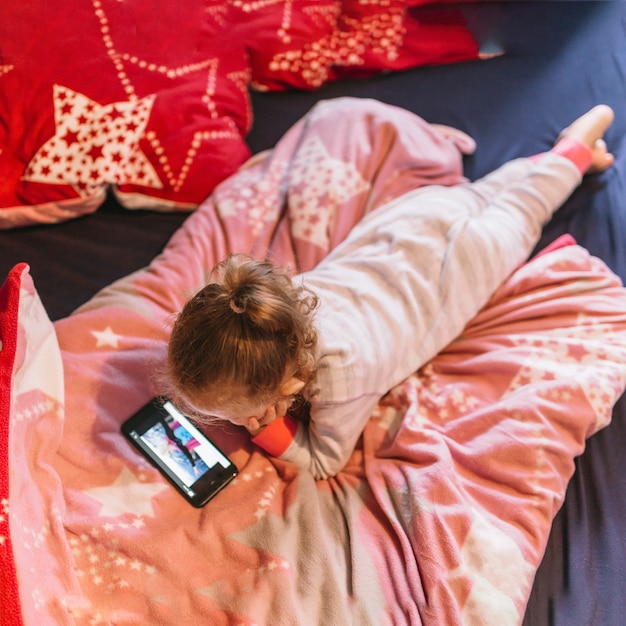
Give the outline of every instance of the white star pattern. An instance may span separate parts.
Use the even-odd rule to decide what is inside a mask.
[[[558,364],[559,375],[562,379],[566,374],[579,385],[596,416],[596,422],[594,431],[603,428],[610,420],[613,405],[621,393],[626,375],[624,367],[620,366],[626,359],[626,354],[618,347],[610,348],[594,340],[599,333],[607,332],[607,328],[600,329],[597,325],[581,322],[589,322],[589,318],[579,315],[577,326],[567,329],[557,330],[552,338],[521,337],[513,340],[516,345],[528,347],[529,353],[526,361],[512,381],[507,392],[512,393],[526,385],[555,380],[556,373],[547,366],[555,360]],[[555,401],[567,400],[566,392],[554,383],[546,393]],[[602,376],[579,373],[582,363],[592,363]],[[613,384],[602,383],[603,376]],[[611,351],[610,359],[606,351]]]
[[[268,69],[272,72],[286,72],[301,76],[309,86],[318,87],[327,81],[329,71],[332,66],[360,66],[364,64],[367,55],[378,55],[392,62],[397,60],[406,35],[405,20],[406,6],[390,6],[388,0],[383,0],[377,12],[371,15],[363,15],[356,17],[340,13],[336,7],[312,8],[305,12],[323,19],[332,25],[339,17],[339,25],[322,36],[319,40],[308,42],[301,47],[278,52],[271,60]],[[285,30],[279,29],[278,34],[285,45],[290,43],[290,38],[281,35]]]
[[[17,422],[24,420],[31,420],[36,421],[46,415],[50,416],[54,416],[60,419],[63,419],[63,404],[55,399],[45,396],[40,390],[36,390],[30,393],[21,395],[17,398],[13,420]]]
[[[458,567],[448,572],[448,579],[452,585],[456,581],[460,586],[464,580],[469,582],[470,594],[463,606],[463,623],[482,623],[493,624],[516,623],[520,618],[515,601],[519,598],[532,579],[533,568],[525,559],[518,545],[495,525],[484,515],[475,509],[475,517],[461,548],[461,562]]]
[[[258,503],[257,509],[255,512],[255,517],[258,519],[266,515],[268,510],[275,498],[280,485],[280,481],[275,481],[269,488],[264,491],[261,498]]]
[[[240,9],[245,13],[249,13],[253,11],[262,10],[268,6],[283,4],[281,24],[276,33],[279,38],[285,43],[291,43],[291,36],[289,32],[291,27],[293,8],[293,0],[255,0],[251,1],[243,0],[232,0],[233,6]]]
[[[92,532],[68,535],[68,541],[75,563],[76,576],[80,579],[84,585],[90,584],[97,588],[99,596],[103,597],[118,593],[120,590],[128,588],[136,584],[138,574],[143,581],[148,576],[157,576],[157,566],[135,558],[131,558],[120,551],[116,547],[110,548],[98,541],[100,533],[98,528],[94,528]],[[75,618],[84,614],[79,607],[69,610]],[[106,524],[102,528],[108,533],[114,525]],[[104,601],[110,604],[110,599]],[[95,606],[91,610],[97,610]]]
[[[25,171],[24,179],[33,182],[53,184],[69,184],[83,197],[92,195],[104,184],[134,184],[157,188],[163,187],[159,177],[138,145],[149,120],[155,97],[151,95],[144,98],[102,105],[79,93],[59,85],[55,85],[53,95],[55,119],[55,135],[38,150]]]
[[[136,87],[128,72],[127,64],[147,72],[160,74],[169,80],[174,81],[191,73],[207,71],[206,90],[201,99],[213,120],[220,117],[215,99],[218,80],[219,57],[215,57],[174,67],[156,63],[146,58],[118,49],[111,35],[111,24],[100,0],[92,0],[96,17],[100,23],[102,41],[115,68],[118,80],[131,102],[137,101]],[[173,171],[167,153],[156,132],[152,130],[146,133],[145,137],[158,159],[161,167],[168,183],[174,191],[180,191],[185,182],[190,169],[204,142],[239,139],[240,134],[231,118],[223,118],[227,127],[219,130],[206,130],[195,132],[188,149],[183,165],[177,174]],[[249,80],[249,70],[243,73],[232,72],[229,77],[239,88],[243,94],[247,94],[247,84]],[[218,23],[223,22],[225,9],[220,7],[213,10],[207,8],[207,13]],[[247,103],[249,120],[252,114]],[[140,182],[144,187],[147,182]]]
[[[298,151],[290,173],[290,194],[289,209],[294,237],[307,240],[323,248],[328,246],[329,223],[333,220],[336,208],[359,194],[369,190],[370,184],[361,175],[354,163],[346,162],[331,156],[320,138],[315,136],[309,138]]]
[[[136,477],[126,466],[120,473],[117,479],[111,485],[84,490],[84,493],[103,505],[99,513],[99,517],[117,517],[127,514],[154,517],[154,512],[151,502],[152,498],[168,488],[165,483],[143,483],[138,481]]]
[[[112,330],[110,326],[108,326],[102,331],[98,331],[94,330],[90,331],[92,335],[96,338],[96,347],[111,347],[117,350],[119,341],[123,338],[122,336],[117,334]]]
[[[237,183],[218,187],[214,193],[217,209],[221,216],[228,218],[233,217],[239,219],[247,215],[251,236],[256,237],[267,223],[274,223],[277,218],[278,213],[284,202],[283,194],[284,190],[280,183],[280,179],[286,168],[286,163],[280,159],[268,158],[268,167],[251,167],[240,171],[235,179]]]
[[[587,400],[593,409],[597,419],[594,432],[607,426],[611,419],[613,406],[622,393],[626,371],[624,367],[612,362],[608,361],[604,363],[597,363],[596,366],[601,372],[602,376],[597,375],[581,377],[580,384]]]

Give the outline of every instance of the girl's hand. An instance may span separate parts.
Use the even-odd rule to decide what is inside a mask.
[[[251,436],[255,436],[259,434],[263,428],[275,420],[277,416],[276,405],[271,405],[260,419],[256,417],[251,417],[248,419],[248,423],[246,427]]]
[[[272,422],[278,417],[284,416],[293,402],[293,397],[291,396],[279,398],[275,404],[271,405],[267,408],[265,414],[260,419],[254,416],[249,418],[246,427],[251,436],[255,436],[260,433],[262,429]]]

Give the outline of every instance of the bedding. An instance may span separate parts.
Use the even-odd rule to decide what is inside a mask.
[[[250,155],[245,138],[253,121],[247,87],[278,90],[293,87],[312,89],[338,77],[479,58],[479,46],[458,9],[418,1],[296,0],[245,1],[195,0],[182,4],[152,0],[89,0],[44,4],[8,0],[0,8],[0,180],[0,229],[66,220],[98,209],[110,188],[124,207],[189,210],[195,208],[219,182],[237,169]]]
[[[623,281],[626,277],[625,215],[626,129],[626,86],[625,3],[588,0],[557,2],[514,0],[503,2],[468,2],[461,7],[467,26],[484,50],[505,50],[506,54],[487,61],[449,63],[369,76],[355,80],[336,76],[316,90],[250,91],[253,125],[245,140],[253,155],[272,146],[319,100],[343,96],[370,97],[411,110],[429,121],[458,127],[475,137],[479,149],[463,161],[464,174],[472,180],[491,171],[507,160],[547,150],[561,128],[597,102],[606,102],[616,110],[616,120],[606,139],[617,158],[615,166],[604,174],[588,178],[544,230],[539,250],[564,233],[571,233],[579,244],[602,261]],[[611,423],[586,441],[584,453],[574,460],[575,473],[568,484],[565,499],[553,522],[543,559],[535,573],[523,620],[524,626],[555,626],[622,625],[626,605],[623,582],[626,572],[626,486],[623,469],[626,463],[626,405],[622,395],[614,407]],[[105,286],[149,264],[186,219],[186,211],[155,212],[147,196],[134,211],[127,211],[109,188],[99,210],[59,224],[40,224],[0,232],[0,276],[7,276],[15,265],[27,261],[44,309],[29,306],[28,311],[39,311],[36,324],[42,324],[47,316],[57,324]],[[369,545],[364,547],[354,528],[347,525],[339,554],[350,546],[358,572],[367,572],[371,559],[363,567],[357,547],[381,555],[375,566],[400,581],[404,554],[414,554],[404,531],[402,512],[419,507],[402,499],[403,490],[385,509],[398,508],[397,520],[389,523],[394,534],[368,534]],[[150,369],[137,354],[137,363],[118,359],[104,372],[102,382],[87,383],[108,395],[136,393],[134,405],[98,420],[101,442],[118,441],[117,425],[153,388],[129,389],[122,384],[126,370],[138,373]],[[53,506],[50,529],[41,534],[27,531],[19,537],[21,551],[48,550],[48,537],[52,546],[64,546],[67,538],[62,527],[66,498],[59,496],[61,514]],[[96,584],[85,594],[79,581],[90,574],[87,567],[77,567],[74,583],[49,595],[61,598],[68,592],[72,605],[87,606],[93,594],[103,604],[110,596]],[[323,510],[336,515],[336,507],[365,501],[364,516],[374,501],[369,490],[350,491],[346,477],[332,493],[335,501]],[[104,558],[105,534],[95,556],[87,533],[72,547],[82,564],[103,562],[104,573],[122,566]],[[25,611],[37,611],[47,587],[24,584]],[[323,566],[338,586],[331,595],[350,603],[351,591],[338,574],[333,561]],[[31,451],[42,441],[41,462],[28,469],[37,475],[46,470],[49,453],[47,438],[31,429],[35,436]],[[84,458],[85,473],[115,481],[103,453],[101,466]],[[412,571],[420,570],[406,586],[430,588],[430,575],[421,576],[426,560],[418,556]],[[301,577],[305,591],[318,582],[316,566],[305,569],[307,560],[298,558],[304,572]],[[3,544],[11,540],[5,530],[16,509],[8,515],[3,511],[10,505],[0,497],[0,525]],[[12,107],[4,101],[14,94],[3,90],[11,73],[4,66],[0,78],[0,97],[3,111]],[[209,592],[224,606],[228,604],[229,583],[215,584]],[[4,62],[10,21],[0,20],[0,48]],[[93,414],[90,408],[78,449],[92,437]],[[35,579],[40,564],[35,557],[19,559]],[[80,364],[77,384],[90,378],[90,357],[83,356],[84,376]],[[242,586],[258,584],[253,566],[242,575]],[[199,559],[195,551],[190,562],[225,563],[220,554]],[[49,349],[44,368],[54,376],[57,360]],[[403,406],[413,400],[419,409],[419,394],[408,385]],[[86,331],[93,339],[92,352],[107,351],[107,332],[96,351],[97,337]],[[221,435],[230,442],[229,453],[240,447],[234,432]],[[63,606],[59,618],[50,618],[49,623],[73,623]],[[6,349],[0,352],[3,383],[7,374]],[[240,556],[259,553],[233,542]],[[1,385],[3,408],[9,402],[8,385]],[[2,579],[3,600],[9,597],[10,581]],[[185,534],[176,528],[163,530],[170,538]],[[542,413],[561,405],[543,401]],[[16,99],[11,113],[19,116],[22,106]],[[269,559],[255,565],[265,565],[270,572],[276,569]],[[152,555],[145,535],[141,534],[141,545]],[[404,593],[392,603],[405,608]],[[440,388],[435,385],[431,405],[435,406]],[[13,3],[2,3],[0,13],[6,14]],[[21,332],[18,336],[22,347],[30,333]],[[159,523],[161,508],[154,518],[146,516],[148,522]],[[274,543],[277,536],[270,531],[262,535]],[[36,356],[36,350],[27,353],[18,346],[17,354]],[[5,347],[8,335],[3,322],[1,333]],[[158,610],[160,590],[151,595]],[[211,524],[208,509],[205,517],[198,525]],[[65,427],[75,422],[66,411]],[[574,246],[560,251],[569,255],[578,249]],[[13,614],[4,621],[11,624],[20,617]],[[264,483],[270,498],[275,486]],[[2,610],[9,613],[13,605],[2,603]],[[143,343],[142,356],[153,353]],[[31,122],[37,129],[39,116],[33,115]],[[508,356],[503,352],[503,365],[507,371]],[[471,355],[467,364],[482,363]],[[301,509],[290,509],[289,520]],[[149,570],[142,569],[142,579],[150,576]],[[33,32],[43,26],[33,20]],[[106,322],[93,330],[106,331]],[[13,553],[0,549],[0,558]],[[274,599],[276,606],[282,602],[283,594]],[[67,35],[68,42],[76,36],[74,30]],[[129,3],[115,3],[118,11]],[[458,380],[447,389],[453,394]],[[28,45],[40,45],[29,36]],[[448,405],[464,404],[455,398]],[[614,295],[608,295],[608,312]],[[119,585],[125,580],[118,569]],[[315,553],[326,553],[327,544]],[[284,488],[293,494],[291,482]],[[190,510],[182,507],[181,518]],[[105,621],[96,614],[92,621]],[[45,110],[41,119],[51,119]],[[532,316],[533,324],[543,319]],[[1,135],[8,127],[0,125]],[[490,340],[485,347],[496,347]]]
[[[267,456],[251,444],[246,433],[229,426],[209,429],[209,434],[240,469],[240,476],[203,510],[192,509],[119,435],[120,423],[155,393],[171,316],[228,250],[247,250],[306,271],[345,236],[345,228],[406,187],[422,184],[433,168],[423,157],[429,136],[407,123],[409,114],[371,101],[350,108],[344,100],[321,104],[271,150],[222,183],[182,227],[151,265],[109,286],[69,317],[50,324],[24,266],[15,267],[1,293],[4,450],[2,544],[3,589],[9,589],[1,618],[6,624],[95,623],[192,623],[459,623],[519,624],[555,517],[586,438],[609,423],[612,407],[626,386],[626,289],[606,265],[568,238],[519,268],[449,347],[382,399],[346,468],[334,478],[317,482],[306,472]],[[325,198],[326,227],[313,236],[292,218],[303,196],[315,202]],[[361,131],[339,142],[336,125],[318,111],[334,107]],[[403,172],[394,179],[364,177],[371,185],[353,185],[368,168]],[[330,173],[344,171],[343,193],[329,194]],[[346,129],[340,115],[329,117]]]

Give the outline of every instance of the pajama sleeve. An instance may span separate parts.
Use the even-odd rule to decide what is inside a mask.
[[[311,417],[308,425],[286,417],[269,424],[255,441],[273,454],[309,470],[317,479],[332,476],[344,467],[381,396],[425,364],[461,333],[464,327],[486,303],[496,289],[529,256],[540,237],[542,227],[579,184],[586,164],[578,143],[533,158],[513,160],[477,182],[448,187],[430,186],[411,192],[371,213],[312,271],[296,278],[319,295],[321,303],[316,321],[319,335],[318,370],[310,389]],[[573,160],[567,157],[571,149],[578,155]]]

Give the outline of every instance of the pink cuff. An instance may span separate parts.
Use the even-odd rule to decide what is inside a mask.
[[[279,417],[265,427],[259,434],[252,438],[253,442],[260,447],[273,456],[280,457],[287,449],[294,439],[297,429],[297,421],[291,417],[287,415],[282,417]]]
[[[581,174],[585,174],[591,165],[592,161],[592,151],[588,146],[571,138],[565,137],[557,141],[555,146],[550,151],[565,157],[572,161]]]
[[[573,245],[577,245],[576,239],[569,234],[563,234],[536,254],[536,257],[539,257],[543,255],[558,249],[569,246]]]
[[[557,141],[559,142],[550,150],[550,153],[557,154],[566,158],[572,162],[576,166],[580,173],[584,175],[592,164],[592,153],[590,148],[586,145],[580,142],[570,138],[565,137]],[[532,156],[530,160],[537,161],[545,153]]]

